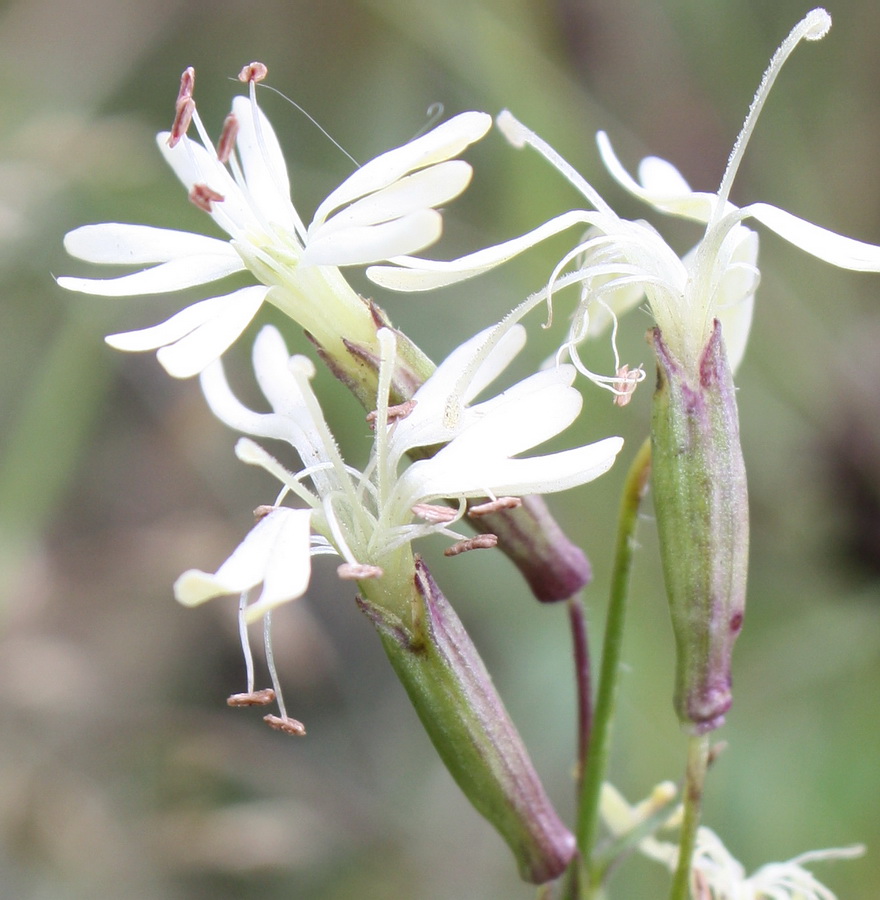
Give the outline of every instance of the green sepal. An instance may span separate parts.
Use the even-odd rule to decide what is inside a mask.
[[[358,601],[377,629],[391,663],[444,764],[474,807],[495,827],[514,852],[522,879],[539,885],[560,876],[575,853],[575,839],[562,822],[546,794],[517,731],[509,717],[487,671],[465,629],[422,561],[417,557],[413,593],[416,628],[391,615],[364,595]],[[361,582],[362,592],[369,594],[369,582]]]
[[[745,469],[741,450],[735,390],[717,319],[696,371],[687,371],[668,349],[658,328],[651,333],[658,364],[652,419],[653,493],[665,579],[677,649],[675,708],[685,730],[703,734],[720,726],[732,702],[731,659],[733,646],[742,626],[745,603],[748,547],[748,501]]]

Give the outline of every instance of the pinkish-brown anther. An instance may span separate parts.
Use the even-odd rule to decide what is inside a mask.
[[[344,563],[337,567],[337,574],[340,579],[347,580],[360,580],[383,577],[384,571],[379,567],[366,564],[360,564]]]
[[[481,549],[490,549],[496,547],[498,543],[498,537],[490,533],[488,534],[482,534],[459,542],[449,547],[444,550],[444,556],[451,557],[469,551]]]
[[[239,131],[239,124],[237,118],[234,113],[230,113],[225,119],[219,140],[217,146],[217,152],[218,160],[223,164],[227,163],[232,154]]]
[[[417,401],[411,399],[400,404],[387,407],[387,421],[393,422],[407,417],[417,405]],[[367,414],[366,421],[374,428],[379,414],[374,410]]]
[[[518,508],[522,505],[522,499],[518,497],[501,497],[494,500],[472,506],[468,509],[468,516],[476,518],[504,510],[508,510]]]
[[[276,695],[274,689],[268,688],[260,690],[233,694],[227,698],[227,705],[231,707],[240,707],[263,706],[267,705],[275,701]]]
[[[189,198],[192,203],[207,213],[212,213],[212,204],[216,202],[222,202],[226,197],[204,184],[195,184],[192,188],[189,194]]]
[[[194,68],[191,66],[185,69],[181,76],[180,86],[177,101],[178,104],[185,99],[191,98],[193,94],[195,74]]]
[[[295,736],[304,736],[306,732],[305,726],[297,720],[287,717],[282,717],[271,714],[264,716],[264,721],[271,727],[276,730]]]
[[[274,511],[280,507],[269,505],[260,505],[253,510],[253,514],[256,521],[260,521]]]
[[[613,403],[621,407],[628,405],[638,384],[642,379],[642,370],[638,369],[630,371],[628,365],[623,365],[616,373],[618,379],[613,382],[613,386],[616,391]]]
[[[177,102],[174,121],[173,121],[167,142],[169,147],[174,147],[186,133],[191,122],[195,111],[195,102],[190,98],[185,98]]]
[[[267,77],[268,71],[267,67],[263,64],[259,62],[252,62],[243,68],[238,75],[238,80],[244,83],[257,83],[262,81]]]
[[[433,524],[447,523],[451,522],[457,518],[460,513],[456,510],[447,506],[423,503],[413,505],[412,510],[413,514],[426,521]]]

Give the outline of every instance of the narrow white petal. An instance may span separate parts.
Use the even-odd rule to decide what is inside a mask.
[[[575,210],[559,216],[518,237],[502,243],[450,261],[441,261],[412,258],[390,259],[396,266],[372,266],[367,269],[367,275],[374,283],[392,290],[414,292],[427,290],[456,283],[487,272],[540,242],[574,225],[595,224],[599,221],[605,221],[601,214]]]
[[[472,175],[472,166],[461,160],[451,160],[404,177],[385,188],[360,199],[340,211],[324,222],[313,223],[309,230],[310,237],[327,234],[330,230],[356,225],[370,225],[395,219],[424,208],[437,207],[459,195],[467,187]]]
[[[785,239],[819,259],[840,267],[858,271],[880,271],[880,246],[870,244],[841,235],[802,219],[786,211],[768,204],[756,203],[743,208],[743,213],[756,219]]]
[[[201,372],[207,365],[221,356],[241,334],[251,321],[262,303],[268,290],[263,285],[246,288],[227,296],[237,298],[223,310],[174,343],[160,348],[157,353],[157,359],[170,375],[179,378],[188,378]]]
[[[68,233],[64,239],[64,247],[70,255],[89,262],[103,264],[140,265],[164,262],[185,257],[204,255],[223,255],[238,256],[226,241],[194,233],[134,224],[102,223],[82,226]]]
[[[485,329],[466,341],[448,355],[412,398],[417,402],[411,413],[397,423],[391,437],[392,452],[399,456],[411,449],[450,441],[464,426],[467,419],[460,413],[451,419],[447,407],[455,391],[460,391],[459,402],[465,405],[497,378],[524,346],[526,339],[525,329],[518,324],[503,332],[482,359],[478,359],[491,336],[496,335],[496,326]]]
[[[177,600],[186,606],[194,606],[216,597],[237,594],[251,589],[272,575],[272,598],[279,602],[301,596],[308,584],[310,569],[309,542],[309,524],[311,512],[307,510],[277,509],[260,520],[231,555],[214,574],[195,569],[183,573],[174,583],[174,593]],[[283,570],[279,563],[279,558],[288,561]]]
[[[261,217],[270,222],[291,230],[302,230],[302,224],[291,203],[291,188],[284,156],[276,135],[268,119],[257,106],[254,116],[255,105],[246,96],[237,96],[233,102],[233,111],[239,121],[239,131],[236,144],[249,192],[259,208]]]
[[[542,375],[539,379],[508,396],[502,395],[486,403],[480,412],[484,414],[477,418],[451,442],[437,453],[435,459],[442,456],[459,458],[463,467],[477,457],[508,457],[532,448],[560,433],[576,419],[582,408],[582,397],[576,389]]]
[[[492,125],[492,117],[483,112],[464,112],[443,123],[424,135],[400,147],[380,155],[358,169],[327,197],[316,211],[314,221],[324,221],[332,211],[369,193],[380,190],[408,173],[457,156],[469,145],[483,137]]]
[[[303,263],[336,266],[367,264],[418,251],[437,241],[442,233],[442,216],[433,209],[421,209],[394,221],[368,226],[351,227],[323,234],[319,232],[314,238],[309,240],[302,257]]]
[[[416,462],[405,474],[405,478],[413,471],[412,482],[417,485],[423,499],[427,500],[445,497],[476,497],[488,494],[520,496],[532,493],[549,493],[568,489],[591,481],[610,469],[624,442],[620,437],[612,437],[589,445],[542,456],[519,459],[482,459],[466,467],[456,465],[434,466],[420,471],[416,468],[433,462],[437,459]]]
[[[56,279],[59,285],[68,290],[108,297],[115,297],[167,293],[215,281],[234,273],[244,270],[245,266],[240,256],[231,247],[229,252],[192,255],[162,263],[142,271],[111,279],[97,279],[63,276]]]
[[[243,303],[257,303],[258,306],[268,289],[260,285],[243,289],[228,295],[206,299],[193,304],[177,313],[167,320],[154,326],[134,331],[109,335],[104,339],[108,344],[116,349],[128,352],[137,352],[157,349],[178,340],[202,325],[214,318],[231,314]]]

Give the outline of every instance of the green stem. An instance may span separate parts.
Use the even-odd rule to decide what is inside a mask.
[[[702,798],[708,764],[709,750],[709,734],[694,735],[689,738],[687,767],[684,794],[684,813],[680,837],[678,863],[669,900],[688,900],[690,880],[691,865],[701,813]]]
[[[602,785],[605,779],[610,751],[611,726],[618,692],[623,635],[639,508],[646,490],[651,468],[650,440],[646,440],[635,457],[628,472],[620,505],[616,551],[604,638],[600,675],[586,763],[582,781],[576,833],[577,843],[586,870],[589,876],[585,896],[595,896],[599,889],[598,876],[591,859],[598,826],[599,801]]]

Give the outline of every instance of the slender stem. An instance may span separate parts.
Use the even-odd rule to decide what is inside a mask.
[[[569,598],[568,609],[572,637],[576,684],[577,688],[578,730],[577,782],[580,786],[585,771],[592,721],[592,691],[590,662],[586,620],[583,603],[579,596]]]
[[[578,847],[586,868],[591,877],[587,889],[594,897],[599,885],[592,883],[597,879],[591,861],[598,825],[598,811],[601,786],[605,779],[610,749],[611,725],[618,691],[623,634],[639,508],[646,490],[651,468],[650,440],[646,440],[638,452],[628,472],[620,505],[617,541],[604,639],[600,675],[585,771],[582,782],[576,834]]]
[[[688,900],[689,894],[691,865],[701,813],[702,798],[709,757],[709,735],[693,735],[689,739],[686,778],[684,793],[684,813],[680,837],[678,862],[670,895],[670,900]]]

